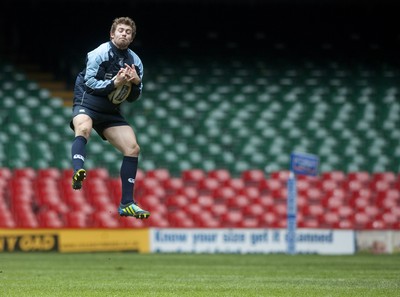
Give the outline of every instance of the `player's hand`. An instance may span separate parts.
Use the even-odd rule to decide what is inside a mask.
[[[117,87],[118,87],[124,84],[128,81],[126,76],[126,72],[125,68],[121,68],[117,74],[114,79],[114,86]]]
[[[134,65],[131,65],[125,64],[125,69],[124,67],[125,72],[125,76],[127,80],[127,81],[131,82],[136,85],[139,85],[141,82],[141,80],[136,70]]]

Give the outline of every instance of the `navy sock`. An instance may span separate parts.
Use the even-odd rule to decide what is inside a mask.
[[[72,160],[72,164],[74,171],[74,172],[84,167],[84,162],[86,154],[86,145],[87,141],[85,137],[81,136],[76,136],[72,144],[71,150]]]
[[[121,205],[125,205],[129,204],[134,200],[133,196],[134,192],[134,185],[137,171],[138,161],[138,157],[134,157],[124,156],[123,159],[120,171],[120,175],[122,184],[122,192]]]

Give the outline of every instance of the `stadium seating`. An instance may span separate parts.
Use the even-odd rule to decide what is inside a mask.
[[[96,168],[88,171],[88,177],[81,191],[72,191],[70,170],[61,170],[56,168],[38,169],[29,167],[12,170],[0,167],[0,227],[12,228],[16,227],[27,228],[125,228],[158,227],[251,228],[285,228],[287,212],[286,198],[286,183],[287,171],[277,171],[269,177],[257,171],[251,173],[246,171],[238,178],[227,175],[225,170],[205,172],[199,169],[183,171],[180,177],[173,177],[168,169],[163,168],[146,172],[139,170],[135,190],[136,198],[141,205],[152,212],[150,219],[141,221],[130,218],[120,218],[117,213],[117,208],[120,201],[121,187],[119,179],[111,176],[106,168]],[[298,178],[298,189],[298,206],[297,223],[300,228],[327,228],[365,230],[372,229],[400,229],[400,195],[397,187],[400,182],[400,176],[384,172],[371,175],[344,174],[336,171],[311,178]],[[322,186],[330,180],[336,187]],[[385,185],[377,187],[375,181],[384,181]],[[272,181],[277,182],[271,187],[265,186]],[[357,180],[357,186],[348,186]],[[358,187],[358,182],[363,182],[363,187]],[[207,179],[211,185],[207,187]]]
[[[400,156],[400,111],[398,82],[400,75],[396,66],[386,60],[374,64],[372,57],[367,64],[362,58],[334,57],[324,44],[317,44],[310,55],[297,55],[298,48],[289,43],[272,41],[261,33],[242,36],[248,42],[269,50],[257,55],[240,55],[241,44],[216,38],[209,40],[224,48],[223,54],[193,55],[195,40],[185,40],[177,56],[168,50],[168,59],[159,56],[146,59],[143,97],[133,104],[123,104],[122,110],[137,132],[141,153],[136,184],[136,196],[141,204],[152,211],[151,219],[146,222],[117,217],[115,210],[121,195],[119,173],[121,157],[118,152],[93,132],[87,149],[86,167],[89,174],[83,190],[71,190],[70,147],[73,133],[69,126],[71,106],[64,107],[61,99],[51,97],[49,92],[28,79],[26,74],[5,59],[0,60],[0,165],[0,227],[141,227],[145,226],[168,227],[285,227],[288,170],[291,151],[303,151],[317,154],[320,158],[320,175],[314,178],[298,176],[298,222],[300,227],[346,228],[365,229],[399,228]],[[367,45],[364,54],[373,56],[377,50]],[[334,41],[328,42],[335,50],[344,48]],[[349,47],[354,48],[356,41],[349,37]],[[375,46],[384,52],[384,44]]]
[[[227,169],[231,175],[237,177],[247,170],[257,170],[267,173],[288,169],[290,152],[298,150],[318,154],[321,159],[321,172],[399,172],[399,163],[390,161],[400,159],[400,150],[398,142],[400,122],[397,84],[398,74],[395,68],[389,65],[375,66],[356,61],[353,70],[335,61],[327,61],[323,64],[300,58],[292,63],[270,63],[257,57],[235,57],[228,61],[218,56],[210,72],[209,61],[183,54],[181,59],[168,61],[155,59],[146,64],[145,90],[141,99],[133,104],[125,104],[122,109],[137,131],[142,151],[140,166],[146,171],[167,167],[172,176],[179,176],[181,171],[197,168],[208,172],[222,168]],[[1,112],[8,124],[0,132],[0,156],[3,166],[10,168],[31,167],[37,169],[51,167],[65,169],[70,166],[70,143],[74,135],[68,125],[71,113],[70,108],[62,106],[62,100],[50,97],[49,91],[39,89],[37,83],[28,80],[25,75],[10,64],[5,63],[0,70],[0,75],[8,78],[0,82]],[[87,168],[105,167],[113,177],[118,175],[120,160],[119,153],[93,133],[88,147]],[[207,77],[205,84],[200,84],[203,77]]]

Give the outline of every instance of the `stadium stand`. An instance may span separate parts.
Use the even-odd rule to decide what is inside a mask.
[[[167,169],[163,168],[147,171],[139,170],[136,194],[140,202],[154,214],[149,221],[131,220],[119,217],[116,211],[120,196],[119,178],[111,177],[105,168],[95,168],[90,171],[85,188],[80,191],[72,191],[70,184],[70,170],[51,168],[37,170],[29,167],[11,170],[7,168],[0,168],[0,206],[2,210],[0,217],[0,227],[41,228],[83,228],[168,227],[198,227],[279,228],[286,227],[286,191],[287,171],[277,171],[268,176],[261,174],[259,170],[252,172],[248,171],[238,178],[216,179],[212,173],[199,169],[184,170],[179,177],[173,177]],[[400,175],[389,173],[373,173],[368,176],[368,180],[354,180],[354,173],[346,174],[337,172],[316,177],[304,177],[299,179],[298,188],[298,227],[303,228],[319,228],[354,229],[359,230],[400,229]],[[249,185],[249,175],[254,177]],[[325,186],[328,182],[335,186]],[[362,182],[362,186],[354,185]]]
[[[397,34],[390,31],[348,29],[345,22],[339,27],[309,31],[312,24],[302,24],[296,31],[291,24],[283,25],[277,33],[275,23],[280,17],[269,20],[265,18],[244,24],[233,15],[221,21],[218,11],[210,12],[208,22],[190,32],[167,37],[159,27],[152,28],[140,27],[136,48],[145,63],[145,88],[141,101],[123,106],[123,111],[136,129],[141,147],[140,171],[137,177],[136,195],[144,207],[152,211],[152,218],[145,222],[117,217],[116,209],[120,196],[119,172],[120,160],[118,153],[95,134],[91,136],[86,165],[89,175],[83,191],[71,190],[70,144],[73,134],[69,126],[71,107],[26,74],[20,61],[6,49],[0,60],[0,227],[111,227],[286,227],[286,185],[290,153],[295,150],[318,154],[321,162],[321,174],[316,178],[299,177],[298,184],[299,227],[316,227],[366,229],[400,229],[400,105],[399,96],[400,74],[395,58]],[[80,65],[81,54],[62,43],[59,55],[66,58],[57,60],[49,54],[44,69],[49,70],[49,63],[57,77],[76,72]],[[87,40],[80,49],[83,53],[92,40]],[[137,23],[141,25],[150,14],[144,14]],[[182,26],[177,22],[170,29],[175,32]],[[216,27],[212,20],[217,15],[221,25]],[[254,11],[245,9],[241,11],[246,17]],[[159,16],[162,21],[172,25],[167,17]],[[63,76],[68,85],[74,78]],[[272,27],[260,26],[259,20]],[[189,15],[183,21],[189,22]]]

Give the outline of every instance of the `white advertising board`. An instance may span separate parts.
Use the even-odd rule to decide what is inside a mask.
[[[286,253],[287,249],[287,229],[196,229],[150,228],[150,252],[179,252],[202,253]],[[296,247],[297,253],[330,254],[355,254],[355,232],[351,230],[300,229],[298,229],[296,235]]]

